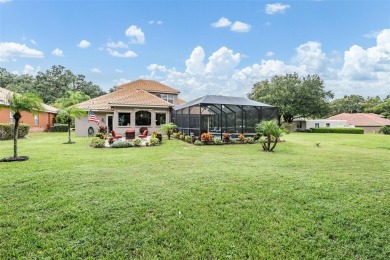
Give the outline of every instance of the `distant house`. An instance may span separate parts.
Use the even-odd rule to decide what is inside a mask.
[[[138,80],[118,86],[116,91],[98,97],[81,103],[76,106],[87,111],[91,109],[100,121],[100,125],[107,126],[110,130],[114,130],[121,135],[127,130],[135,130],[138,134],[140,127],[147,127],[150,133],[160,128],[160,125],[171,121],[171,108],[183,102],[178,97],[179,91],[163,84],[152,80]],[[75,120],[75,131],[77,136],[85,136],[89,134],[97,133],[98,128],[97,124],[88,121],[88,116]]]
[[[30,129],[29,132],[44,132],[48,131],[49,127],[54,125],[55,121],[55,117],[57,113],[58,109],[54,107],[44,104],[42,104],[44,111],[36,114],[36,115],[30,113],[24,112],[21,113],[22,117],[19,122],[30,125]],[[0,123],[14,123],[13,113],[7,108],[2,108],[0,111]],[[13,92],[3,88],[0,88],[0,104],[4,104],[7,105],[8,98],[14,94]]]
[[[384,126],[390,126],[390,120],[386,119],[379,115],[372,113],[343,113],[336,115],[328,118],[328,119],[335,120],[345,120],[347,121],[349,125],[354,125],[354,126],[359,128],[363,128],[365,133],[378,133],[381,127]]]
[[[331,128],[339,128],[354,127],[348,125],[347,120],[325,119],[310,119],[298,118],[293,120],[294,124],[294,129],[293,127],[292,131],[303,131],[307,130],[311,128],[322,128],[326,127]]]

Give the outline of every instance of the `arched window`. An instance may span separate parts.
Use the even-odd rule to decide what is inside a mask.
[[[139,111],[137,112],[136,113],[136,125],[148,126],[151,125],[151,113],[147,111]]]

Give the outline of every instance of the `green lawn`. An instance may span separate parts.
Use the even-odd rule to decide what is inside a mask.
[[[0,259],[15,258],[46,258],[50,259],[69,258],[96,258],[119,259],[123,258],[170,259],[242,259],[297,258],[362,259],[390,259],[390,135],[291,134],[284,137],[286,142],[277,145],[274,153],[263,153],[260,145],[193,146],[177,140],[164,140],[163,146],[125,149],[93,149],[88,147],[86,138],[74,138],[76,145],[61,144],[67,140],[66,134],[47,133],[33,135],[19,141],[20,155],[29,155],[31,160],[24,162],[0,163]],[[12,141],[0,141],[0,158],[12,156]]]

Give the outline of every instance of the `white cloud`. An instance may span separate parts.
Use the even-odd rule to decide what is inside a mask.
[[[101,73],[101,70],[97,68],[92,68],[90,71],[93,73]]]
[[[39,66],[36,68],[35,68],[32,66],[28,64],[27,63],[24,67],[23,72],[23,74],[28,74],[34,76],[36,75],[39,70],[40,72],[40,68]]]
[[[365,96],[379,95],[383,98],[390,93],[390,28],[380,32],[377,37],[377,42],[375,46],[366,49],[355,45],[345,52],[342,60],[337,52],[325,53],[322,49],[321,43],[312,41],[301,44],[295,50],[292,62],[287,62],[272,59],[260,61],[249,66],[240,67],[242,55],[224,47],[207,56],[201,46],[196,47],[185,62],[186,66],[185,71],[179,71],[174,68],[168,68],[164,65],[152,64],[147,67],[151,74],[143,77],[157,80],[182,91],[181,98],[189,100],[208,94],[215,94],[235,96],[246,96],[256,82],[269,79],[276,75],[283,75],[296,72],[301,76],[309,74],[319,74],[324,81],[325,89],[333,91],[336,97],[341,97],[345,95],[357,94]]]
[[[0,0],[0,4],[6,3],[12,1],[10,0]]]
[[[131,82],[133,80],[122,78],[118,79],[114,79],[113,82],[117,85],[115,86],[123,85],[123,84]]]
[[[267,58],[268,57],[271,57],[275,54],[271,51],[270,51],[266,53]]]
[[[18,57],[39,58],[43,58],[44,56],[43,52],[42,52],[38,50],[27,47],[25,44],[21,44],[13,42],[0,42],[0,61],[16,61]]]
[[[238,21],[237,21],[233,23],[231,27],[231,31],[238,32],[249,32],[251,27],[251,25],[249,25],[249,24]]]
[[[123,53],[121,53],[117,51],[110,48],[107,48],[107,50],[109,53],[111,55],[115,57],[128,58],[132,58],[137,57],[137,54],[134,52],[129,50]]]
[[[145,38],[144,34],[141,29],[134,25],[131,25],[126,31],[126,36],[130,37],[132,41],[132,43],[143,44],[145,40]]]
[[[107,43],[107,47],[112,48],[128,48],[128,45],[124,43],[121,41],[116,42],[110,41]]]
[[[211,26],[215,28],[226,27],[230,26],[233,23],[228,19],[224,17],[222,17],[216,22],[211,24]]]
[[[376,39],[380,32],[381,31],[371,31],[371,32],[364,34],[363,37],[368,38],[374,38]]]
[[[290,9],[290,5],[280,4],[282,3],[277,3],[273,4],[267,4],[265,7],[265,11],[266,13],[271,15],[279,13],[285,13],[285,12],[289,7]]]
[[[35,40],[34,39],[30,39],[30,42],[35,45],[37,44]]]
[[[206,65],[204,64],[205,54],[203,49],[201,46],[197,46],[192,52],[189,59],[187,59],[185,63],[186,65],[186,72],[190,74],[199,74],[201,75],[205,73],[205,69]]]
[[[115,72],[119,73],[123,73],[123,70],[119,69],[115,69]]]
[[[91,44],[89,41],[85,40],[81,40],[79,44],[77,46],[81,48],[88,48]]]
[[[56,49],[52,51],[52,54],[56,56],[61,56],[59,57],[63,56],[63,51],[58,48],[56,48]]]
[[[155,24],[159,25],[162,24],[162,21],[157,21],[151,20],[150,19],[149,24]]]

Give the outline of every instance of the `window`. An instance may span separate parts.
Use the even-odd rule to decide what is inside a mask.
[[[130,113],[118,113],[118,126],[126,126],[130,125]]]
[[[315,128],[319,128],[319,123],[315,123]]]
[[[39,115],[37,114],[35,115],[34,116],[34,126],[38,126],[39,124]]]
[[[147,111],[140,111],[136,112],[136,125],[151,125],[151,113]]]
[[[156,125],[161,125],[166,123],[166,114],[164,113],[156,113]]]
[[[11,110],[10,112],[10,123],[14,124],[15,123],[15,119],[13,117],[14,114]]]
[[[330,128],[330,123],[326,123],[326,127]]]
[[[157,96],[166,101],[173,104],[174,103],[173,101],[174,99],[172,94],[157,94]]]

